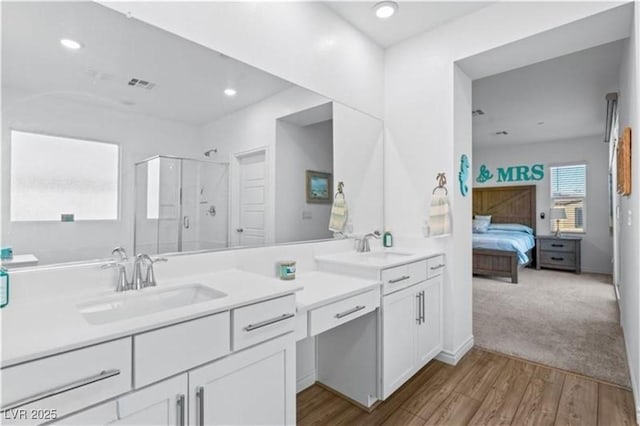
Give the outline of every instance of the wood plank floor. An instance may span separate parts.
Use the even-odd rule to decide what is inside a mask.
[[[635,411],[632,393],[628,390],[562,371],[479,349],[473,349],[454,367],[434,360],[430,363],[371,413],[367,413],[343,399],[317,385],[311,387],[298,394],[297,421],[299,425],[465,425],[569,425],[630,426],[635,425]]]

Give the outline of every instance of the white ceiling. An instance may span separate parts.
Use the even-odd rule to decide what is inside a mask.
[[[604,136],[606,102],[605,94],[618,91],[618,76],[624,39],[510,71],[473,81],[473,110],[482,109],[486,115],[473,116],[473,147],[553,141],[595,135]],[[496,135],[495,131],[507,130],[508,136]]]
[[[2,14],[2,86],[25,90],[31,94],[52,96],[199,125],[238,110],[292,86],[291,83],[171,34],[91,2],[4,2]],[[151,91],[126,85],[130,78],[140,78],[157,84]],[[59,39],[64,37],[74,39],[84,44],[84,48],[71,52],[60,45]],[[236,88],[239,94],[233,98],[226,97],[222,91],[229,86]]]
[[[429,30],[446,22],[470,13],[484,7],[493,2],[475,1],[415,1],[397,2],[399,7],[395,15],[387,19],[380,19],[375,16],[373,8],[378,1],[329,1],[324,3],[335,12],[379,45],[385,48],[418,34]]]

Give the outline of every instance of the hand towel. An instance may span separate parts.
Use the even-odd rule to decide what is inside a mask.
[[[431,237],[450,233],[450,210],[448,196],[443,194],[435,194],[432,198],[430,206],[429,219],[425,231],[425,236]]]
[[[329,230],[335,232],[344,232],[347,223],[348,217],[348,209],[347,205],[346,200],[343,196],[337,195],[334,199],[331,211],[329,225]]]

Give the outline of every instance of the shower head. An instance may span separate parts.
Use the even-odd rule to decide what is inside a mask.
[[[218,152],[217,148],[212,148],[214,149],[211,149],[205,152],[204,153],[205,156],[210,157],[211,155],[211,153],[216,153]]]

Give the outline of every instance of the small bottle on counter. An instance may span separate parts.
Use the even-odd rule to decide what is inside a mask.
[[[388,248],[393,246],[393,237],[391,233],[388,230],[384,232],[383,237],[383,246]]]

